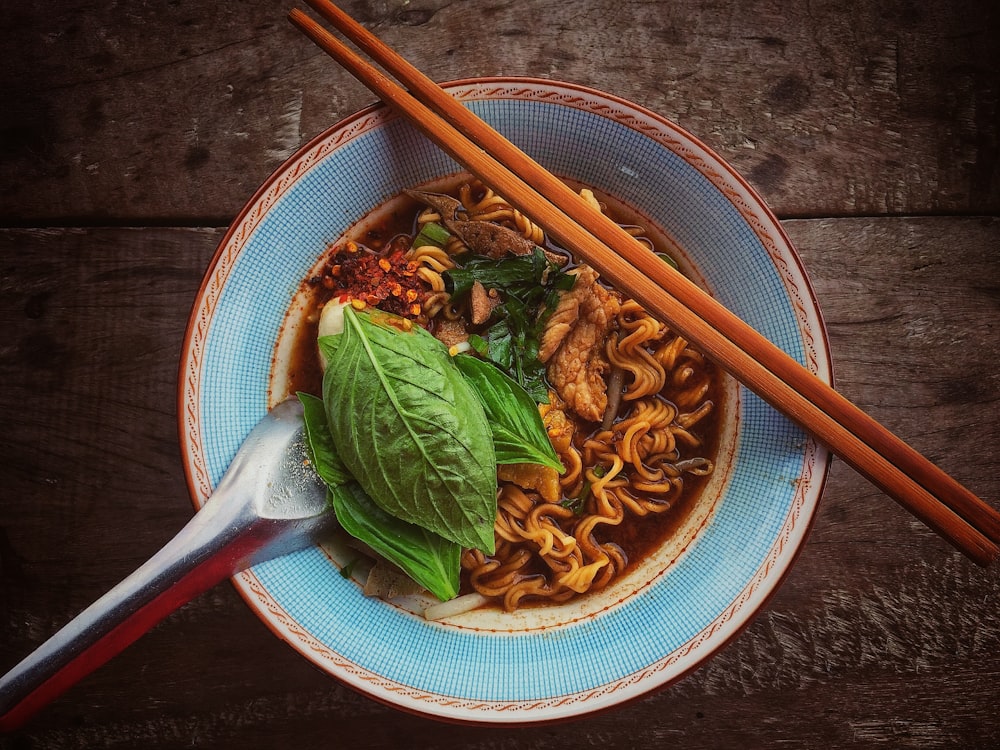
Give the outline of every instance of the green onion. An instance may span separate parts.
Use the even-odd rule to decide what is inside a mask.
[[[431,246],[442,247],[447,243],[451,235],[444,227],[434,222],[429,222],[423,225],[411,244],[411,248],[416,248],[431,245]]]

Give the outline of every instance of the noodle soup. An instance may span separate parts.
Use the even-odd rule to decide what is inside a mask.
[[[594,271],[549,242],[541,230],[482,185],[462,176],[431,185],[421,194],[399,196],[365,217],[323,253],[289,308],[271,369],[271,405],[298,391],[321,395],[323,374],[316,344],[324,305],[352,300],[355,306],[382,309],[428,329],[455,352],[464,352],[492,361],[532,394],[563,472],[529,463],[498,466],[495,553],[466,549],[461,556],[461,595],[456,606],[427,608],[428,615],[480,627],[511,627],[514,620],[533,628],[572,619],[628,599],[671,566],[709,520],[733,459],[735,384],[683,340],[649,317],[638,304],[605,285]],[[491,269],[527,256],[534,246],[544,251],[543,283],[563,282],[532,296],[523,322],[511,288],[474,281],[458,291],[474,256]],[[691,277],[694,271],[663,234],[621,205],[579,186],[586,198]],[[363,584],[384,562],[373,564],[346,538],[329,547],[330,558]],[[428,597],[392,582],[380,595],[409,610],[424,611]],[[499,235],[487,230],[486,223],[504,228]]]
[[[750,622],[787,574],[807,537],[829,469],[830,457],[816,442],[730,378],[721,378],[715,416],[714,470],[670,512],[643,519],[664,524],[661,532],[644,525],[649,553],[630,554],[627,569],[603,588],[560,602],[524,598],[508,613],[501,603],[431,621],[423,613],[436,599],[423,593],[385,600],[364,596],[365,563],[354,548],[338,539],[263,563],[234,577],[234,586],[264,623],[312,664],[365,695],[420,715],[460,722],[511,724],[570,719],[608,709],[672,683],[706,662]],[[253,425],[291,390],[289,374],[303,361],[315,372],[316,331],[305,333],[317,290],[305,282],[322,272],[324,249],[341,237],[365,244],[366,231],[390,222],[410,234],[417,202],[392,198],[410,187],[446,194],[457,188],[456,164],[390,109],[377,105],[352,115],[308,142],[265,182],[235,219],[208,268],[193,307],[179,374],[178,412],[187,481],[195,507],[202,507]],[[446,86],[451,94],[555,174],[593,186],[616,220],[641,225],[655,246],[672,254],[684,273],[827,383],[831,380],[829,348],[819,309],[805,270],[775,217],[737,172],[690,134],[657,114],[610,94],[551,80],[505,78],[463,80]],[[308,355],[294,356],[299,339]]]

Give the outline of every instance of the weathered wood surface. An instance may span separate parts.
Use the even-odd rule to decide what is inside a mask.
[[[285,5],[255,0],[237,3],[63,1],[6,3],[0,19],[4,105],[0,112],[0,662],[3,671],[157,550],[190,516],[175,421],[176,369],[189,307],[225,225],[265,177],[302,142],[370,101],[372,96],[287,27]],[[840,390],[980,494],[996,502],[1000,488],[1000,170],[998,166],[998,12],[986,2],[723,3],[713,2],[379,0],[343,4],[438,81],[472,75],[523,74],[571,80],[624,96],[675,120],[720,152],[763,193],[800,249],[826,317]],[[23,731],[0,739],[1,748],[344,747],[360,748],[637,747],[834,747],[991,748],[1000,746],[1000,573],[967,562],[837,461],[813,531],[787,581],[751,626],[709,664],[675,686],[611,713],[556,727],[496,730],[442,725],[375,704],[320,673],[272,635],[227,583],[196,599],[54,704]]]
[[[570,80],[624,96],[678,122],[718,151],[759,188],[782,217],[1000,211],[997,128],[1000,83],[996,63],[998,11],[987,0],[861,0],[800,4],[769,0],[740,3],[698,0],[534,0],[453,2],[442,0],[382,0],[343,4],[437,81],[477,75],[528,75]],[[54,223],[226,223],[263,179],[302,142],[371,101],[373,96],[302,38],[284,19],[290,4],[261,0],[232,3],[63,0],[57,3],[35,1],[6,5],[0,27],[4,105],[0,112],[0,219],[20,225]]]
[[[3,747],[275,747],[331,740],[352,747],[548,747],[564,743],[630,748],[677,742],[692,748],[749,746],[850,747],[890,742],[897,747],[993,747],[1000,737],[995,704],[1000,695],[1000,573],[968,563],[838,461],[808,544],[785,584],[760,617],[718,657],[680,684],[620,710],[557,728],[494,730],[450,727],[399,713],[353,693],[320,673],[268,632],[226,583],[187,606],[48,709]],[[0,231],[5,342],[0,361],[0,402],[3,406],[2,466],[0,667],[11,664],[159,548],[191,515],[180,466],[174,407],[176,369],[188,307],[222,230],[172,228]],[[841,390],[987,498],[1000,495],[1000,384],[995,365],[1000,352],[999,220],[981,218],[788,220],[785,225],[805,260],[826,316]]]

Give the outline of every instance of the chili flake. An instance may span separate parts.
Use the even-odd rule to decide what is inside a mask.
[[[322,284],[324,288],[391,313],[406,317],[418,317],[422,311],[422,304],[430,288],[416,274],[417,264],[406,259],[404,250],[390,242],[385,251],[378,253],[363,245],[351,241],[333,247],[320,275],[315,281]]]

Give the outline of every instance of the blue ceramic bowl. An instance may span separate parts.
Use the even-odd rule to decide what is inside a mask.
[[[808,532],[828,470],[828,453],[758,398],[729,381],[725,401],[725,431],[715,477],[689,521],[661,551],[608,590],[565,605],[533,607],[509,615],[486,609],[434,623],[416,614],[420,601],[385,602],[364,597],[355,581],[339,572],[345,554],[335,546],[310,549],[254,567],[233,579],[246,601],[276,634],[325,671],[371,697],[410,711],[451,721],[525,723],[565,719],[608,708],[669,684],[702,664],[750,621],[789,569]],[[209,268],[193,310],[183,352],[179,390],[181,430],[189,488],[197,508],[205,502],[251,427],[288,389],[281,377],[297,315],[296,292],[329,243],[347,234],[364,217],[405,188],[429,185],[461,169],[402,119],[380,105],[343,120],[303,147],[259,189],[229,230]],[[823,380],[831,380],[830,360],[822,319],[802,265],[776,219],[750,187],[714,153],[671,122],[619,98],[574,85],[534,79],[476,79],[447,85],[452,94],[554,173],[619,202],[674,248],[683,269],[717,298]]]

